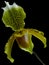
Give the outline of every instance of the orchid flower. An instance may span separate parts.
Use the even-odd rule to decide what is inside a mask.
[[[44,36],[44,32],[40,31],[36,29],[30,28],[32,29],[27,28],[29,29],[24,28],[25,24],[24,19],[26,18],[26,14],[23,8],[15,3],[12,4],[14,5],[10,5],[8,4],[10,3],[5,1],[6,7],[1,8],[4,10],[2,18],[2,20],[6,27],[10,27],[14,32],[10,37],[7,43],[6,44],[4,49],[4,53],[8,54],[7,55],[7,57],[11,62],[12,64],[14,61],[14,60],[11,56],[12,47],[15,40],[16,40],[17,44],[18,44],[19,48],[25,51],[31,53],[29,54],[33,54],[34,50],[33,52],[34,45],[32,41],[32,35],[39,39],[39,40],[43,42],[44,46],[45,49],[47,46],[46,41],[46,37]]]

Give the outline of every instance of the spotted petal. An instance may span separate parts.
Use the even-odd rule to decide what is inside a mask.
[[[9,3],[5,1],[6,5],[6,7],[1,8],[4,10],[2,18],[3,22],[4,23],[6,27],[8,27],[12,28],[13,31],[18,31],[23,29],[25,25],[24,19],[26,18],[26,13],[25,13],[23,8],[15,3],[12,4],[14,5],[9,5]]]

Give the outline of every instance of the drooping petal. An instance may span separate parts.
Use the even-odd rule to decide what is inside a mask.
[[[3,52],[7,54],[7,57],[13,64],[14,60],[11,56],[12,48],[15,38],[14,35],[14,33],[9,39],[5,46],[5,51]]]
[[[36,37],[43,42],[44,46],[45,49],[47,46],[46,41],[46,37],[44,37],[44,33],[41,31],[39,31],[35,29],[28,29],[29,33],[30,34],[31,34]]]

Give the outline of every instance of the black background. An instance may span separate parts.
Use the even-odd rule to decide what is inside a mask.
[[[48,55],[49,50],[48,45],[49,37],[48,39],[49,33],[48,35],[49,31],[49,27],[48,29],[49,25],[49,12],[48,8],[49,10],[48,3],[48,2],[43,1],[45,2],[42,1],[38,2],[40,1],[35,2],[37,1],[33,2],[32,0],[27,1],[29,0],[9,0],[11,1],[7,0],[5,1],[7,1],[11,4],[14,2],[23,7],[26,13],[26,17],[25,21],[26,25],[25,28],[33,28],[43,31],[45,34],[46,39],[47,37],[47,48],[44,49],[43,46],[42,42],[36,38],[34,37],[32,37],[32,41],[33,41],[35,46],[34,49],[34,50],[37,54],[42,60],[46,65],[49,65],[48,62],[49,64],[48,59],[48,57],[49,53]],[[39,61],[35,56],[34,54],[30,55],[30,54],[20,49],[19,48],[17,44],[16,45],[16,41],[15,41],[13,46],[12,55],[12,56],[15,60],[15,62],[13,64],[19,65],[20,62],[20,65],[29,65],[27,64],[32,65],[42,65]],[[0,58],[0,65],[3,64],[11,64],[9,60],[6,58],[6,54],[4,54],[4,48],[5,44],[11,35],[14,31],[13,32],[10,28],[6,28],[4,24],[3,24],[1,19],[2,19],[3,10],[0,8],[0,55],[1,53]],[[5,7],[5,5],[4,0],[1,1],[1,0],[0,1],[0,7]]]

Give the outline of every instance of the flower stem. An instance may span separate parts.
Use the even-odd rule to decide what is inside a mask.
[[[36,57],[42,64],[42,65],[46,65],[39,57],[36,52],[33,52]]]

